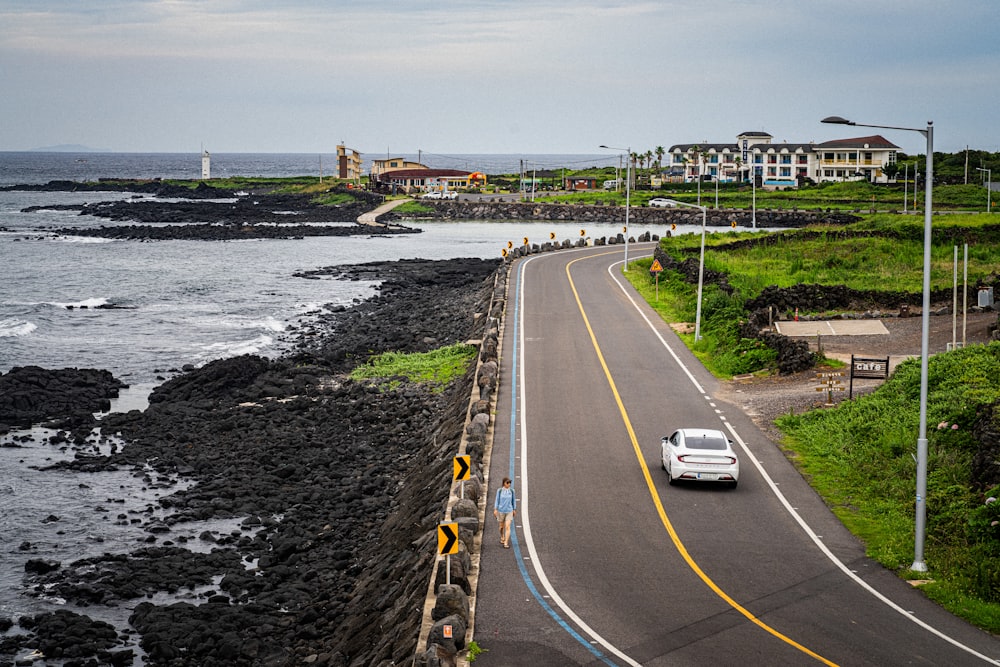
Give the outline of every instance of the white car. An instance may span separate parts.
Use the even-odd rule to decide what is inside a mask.
[[[737,488],[739,476],[739,461],[731,441],[719,430],[695,428],[682,428],[661,440],[661,465],[668,475],[669,484],[673,484],[683,480],[726,483],[730,488]]]
[[[677,207],[677,203],[671,199],[661,198],[653,198],[648,201],[648,206],[653,207],[663,207],[672,208]]]
[[[450,191],[445,191],[441,193],[441,199],[450,200],[458,200],[458,195],[457,191],[453,191],[449,190]]]
[[[442,193],[437,191],[431,191],[433,192],[428,192],[421,195],[421,199],[442,199]]]

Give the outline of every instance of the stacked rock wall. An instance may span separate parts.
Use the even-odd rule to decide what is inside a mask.
[[[625,223],[625,207],[613,205],[596,205],[479,201],[421,202],[431,210],[418,216],[404,214],[394,211],[379,216],[378,221],[383,222],[420,218],[450,220],[514,220],[592,223]],[[846,224],[858,219],[849,214],[820,211],[788,210],[758,210],[756,212],[756,226],[762,228],[795,228],[818,224]],[[631,206],[628,212],[630,224],[657,225],[702,225],[701,211],[689,208],[659,208]],[[753,211],[720,209],[707,211],[706,225],[714,227],[751,227],[755,225]]]

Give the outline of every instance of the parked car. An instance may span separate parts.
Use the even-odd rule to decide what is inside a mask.
[[[457,191],[453,191],[449,190],[450,191],[445,191],[441,193],[441,199],[450,200],[458,200],[458,195]]]
[[[677,207],[677,203],[671,199],[661,198],[653,198],[648,201],[648,206],[653,207],[663,207],[672,208]]]
[[[421,195],[421,199],[442,199],[442,193],[438,191],[431,191],[433,192],[428,192]]]
[[[739,476],[739,461],[732,442],[719,430],[695,428],[681,428],[661,440],[661,465],[668,475],[669,484],[673,485],[682,480],[725,483],[732,488],[737,488]]]

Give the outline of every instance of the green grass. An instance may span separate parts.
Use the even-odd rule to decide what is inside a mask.
[[[747,237],[724,233],[710,233],[706,239],[706,269],[727,273],[731,284],[749,299],[770,285],[786,287],[798,284],[844,285],[853,289],[916,293],[922,291],[923,239],[923,219],[903,215],[879,214],[864,217],[862,222],[848,227],[828,226],[813,228],[811,234],[792,232],[769,235],[768,242],[755,245],[733,245],[732,241]],[[941,217],[934,220],[935,243],[932,247],[931,274],[932,289],[946,289],[954,283],[954,245],[969,242],[968,276],[972,282],[979,277],[985,278],[1000,267],[994,248],[1000,239],[1000,221],[994,222],[989,214]],[[701,241],[696,235],[678,235],[661,241],[661,246],[674,257],[692,256]]]
[[[958,615],[991,632],[1000,632],[1000,527],[990,525],[1000,517],[1000,508],[984,504],[985,497],[1000,494],[1000,489],[972,491],[971,462],[979,447],[972,433],[979,408],[1000,400],[1000,342],[933,355],[929,364],[927,412],[928,440],[927,530],[925,558],[933,585],[926,587],[927,594]],[[919,359],[904,362],[876,392],[840,403],[834,408],[784,416],[776,422],[786,436],[784,446],[793,452],[800,469],[847,527],[864,540],[869,556],[904,576],[912,576],[908,569],[914,558],[913,527],[916,437],[918,429]]]
[[[410,215],[417,216],[432,212],[435,208],[417,201],[410,201],[395,207],[394,212],[404,215]]]
[[[863,212],[901,212],[904,208],[904,193],[907,201],[906,210],[914,211],[912,183],[905,193],[903,183],[891,185],[875,185],[865,182],[830,182],[779,191],[773,191],[757,188],[755,193],[752,186],[740,184],[719,184],[719,208],[751,209],[755,202],[758,209],[781,209],[854,211]],[[980,185],[943,185],[934,187],[934,210],[985,211],[986,190]],[[665,197],[692,204],[698,203],[698,192],[696,184],[667,184],[659,190],[639,190],[630,192],[630,204],[642,207],[652,197]],[[624,205],[625,192],[584,192],[561,195],[536,195],[536,200],[563,203],[593,204],[599,202],[606,204]],[[703,183],[701,190],[701,204],[714,209],[716,188],[714,183]],[[923,210],[924,199],[922,190],[918,195],[916,210]]]
[[[351,372],[350,377],[355,380],[370,379],[382,381],[386,388],[393,389],[405,381],[428,385],[436,392],[440,392],[454,379],[463,375],[468,369],[470,361],[475,358],[477,351],[475,347],[465,344],[456,344],[424,353],[410,353],[388,352],[372,357],[365,365],[357,367]]]

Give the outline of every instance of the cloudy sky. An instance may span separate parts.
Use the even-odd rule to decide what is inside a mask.
[[[599,153],[600,143],[643,151],[677,143],[732,142],[741,130],[762,130],[789,142],[823,141],[878,132],[819,124],[821,117],[836,114],[864,123],[921,127],[933,119],[937,151],[959,151],[967,146],[1000,152],[1000,4],[995,0],[632,0],[281,0],[2,0],[0,8],[0,150],[27,150],[64,143],[128,152],[332,152],[339,142],[367,153]],[[909,153],[923,152],[924,140],[917,132],[881,132]]]

